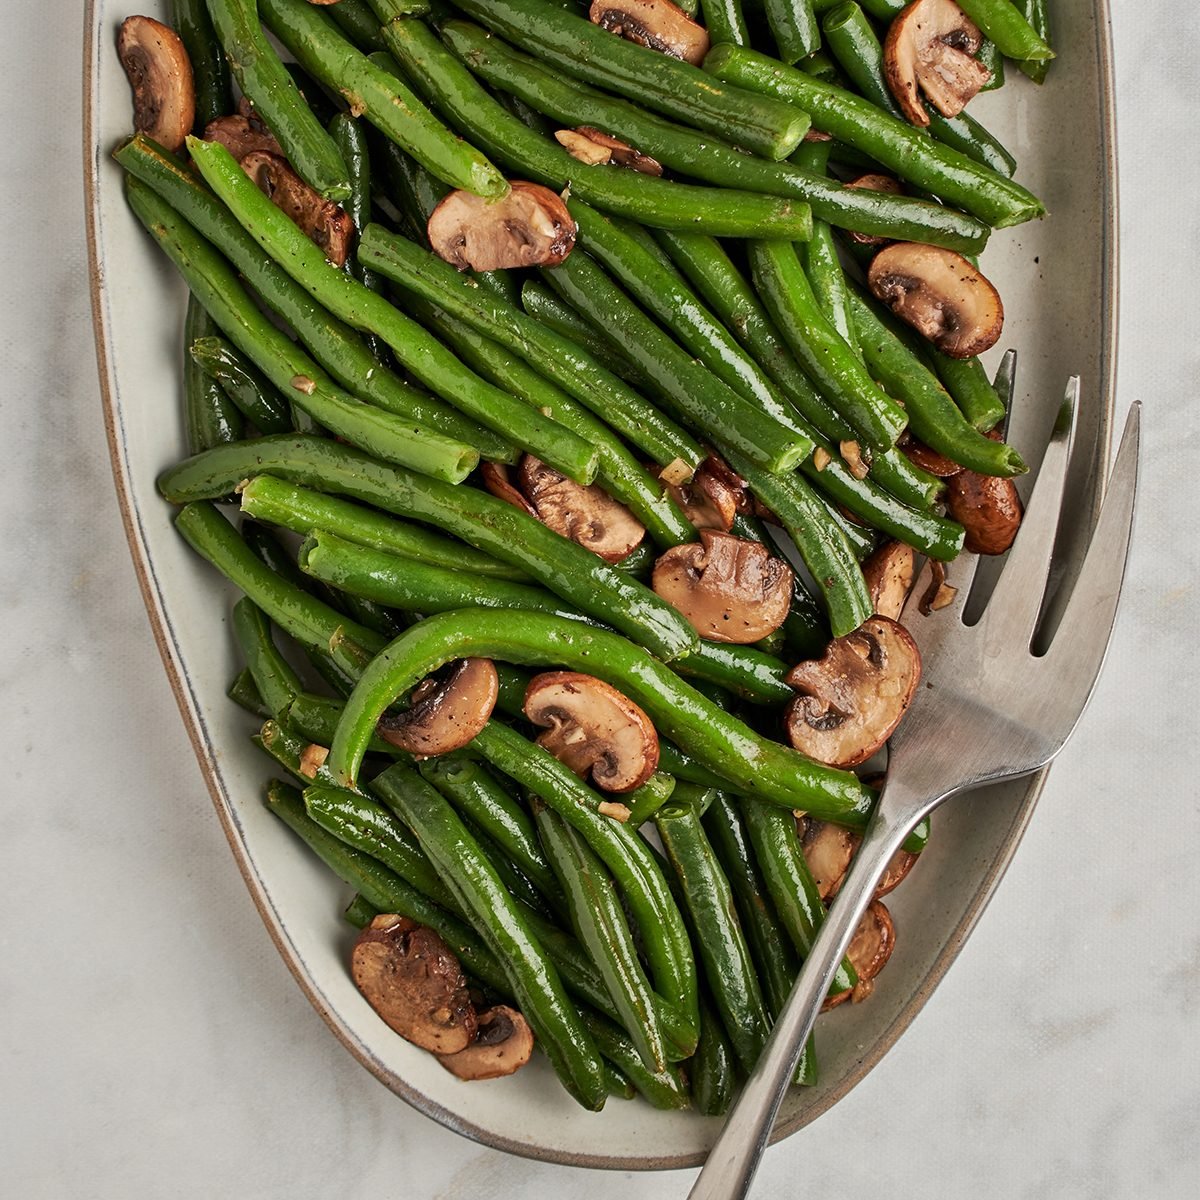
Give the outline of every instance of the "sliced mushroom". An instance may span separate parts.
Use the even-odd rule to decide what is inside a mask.
[[[297,175],[281,156],[261,151],[252,151],[241,159],[242,169],[266,196],[295,222],[306,235],[322,250],[329,261],[339,267],[344,265],[348,257],[354,232],[353,220],[345,210],[324,198]]]
[[[914,124],[925,128],[931,121],[918,93],[918,87],[944,117],[956,117],[967,104],[991,79],[990,71],[975,57],[982,44],[982,33],[953,0],[913,0],[891,23],[884,47],[883,68],[888,86],[905,116]]]
[[[976,356],[993,346],[1002,332],[1004,313],[1000,296],[994,286],[963,256],[945,249],[924,244],[900,242],[884,248],[874,257],[868,272],[868,283],[874,295],[948,356],[961,359]]]
[[[659,755],[658,733],[644,710],[602,679],[573,672],[546,672],[535,677],[527,688],[523,710],[532,723],[547,730],[536,738],[538,743],[582,778],[590,774],[594,784],[608,792],[626,793],[646,783],[657,767]]]
[[[899,448],[916,466],[940,478],[950,478],[964,469],[961,465],[932,449],[906,431],[899,443]]]
[[[785,727],[792,746],[817,761],[844,769],[860,764],[882,747],[898,724],[913,697],[920,677],[920,654],[914,641],[902,626],[887,617],[873,616],[852,632],[830,642],[822,658],[798,663],[785,678],[800,693],[789,705],[784,715]]]
[[[242,114],[236,114],[216,118],[207,125],[204,131],[204,139],[221,143],[239,162],[251,153],[261,152],[284,158],[284,152],[275,137],[258,122],[252,121]]]
[[[761,640],[784,623],[790,606],[794,575],[788,566],[759,543],[713,530],[700,530],[700,541],[671,548],[657,559],[652,576],[653,590],[681,613],[704,639],[744,645]]]
[[[865,1000],[874,990],[874,980],[888,962],[895,945],[895,928],[889,910],[879,899],[873,899],[867,909],[851,941],[847,955],[858,976],[858,982],[853,989],[829,998],[823,1007],[829,1009],[851,998],[855,1004]]]
[[[645,529],[633,514],[599,486],[578,484],[527,453],[518,465],[517,476],[521,491],[534,509],[539,520],[553,530],[595,553],[608,562],[619,562],[640,545],[645,535]]]
[[[710,454],[688,480],[674,485],[661,476],[670,494],[680,506],[689,520],[699,530],[706,529],[729,532],[738,513],[749,509],[750,505],[745,488],[745,482],[721,460]]]
[[[589,12],[590,20],[606,30],[635,43],[700,66],[710,47],[710,39],[706,29],[689,19],[683,10],[669,0],[593,0]]]
[[[521,1012],[504,1005],[497,1005],[478,1014],[475,1041],[457,1053],[436,1055],[440,1064],[461,1080],[473,1081],[497,1078],[513,1074],[529,1061],[534,1047],[534,1034]]]
[[[524,512],[531,517],[537,518],[537,512],[512,482],[507,465],[484,460],[480,465],[480,475],[488,491],[492,494]]]
[[[804,817],[801,844],[805,860],[817,886],[821,900],[828,900],[836,893],[848,869],[859,840],[852,832],[840,826],[810,817]]]
[[[556,130],[554,137],[575,158],[590,165],[601,165],[611,163],[657,177],[663,174],[662,165],[654,159],[641,153],[626,143],[592,126],[580,126],[572,130]]]
[[[577,227],[561,197],[541,184],[512,180],[508,193],[497,199],[486,199],[462,190],[451,191],[438,203],[427,221],[427,235],[433,251],[460,270],[488,271],[539,266],[551,267],[563,262],[575,244]]]
[[[876,615],[898,620],[913,584],[915,572],[915,553],[912,547],[899,541],[888,541],[872,553],[863,563],[863,571]]]
[[[897,180],[887,175],[868,173],[846,183],[846,188],[874,191],[897,195],[904,195],[905,191],[902,184]],[[887,237],[850,231],[848,236],[852,241],[864,245],[883,246],[893,240]]]
[[[192,66],[182,41],[172,29],[149,17],[132,15],[123,21],[118,34],[117,44],[119,59],[131,85],[134,107],[134,127],[170,151],[179,151],[195,122],[195,90]]]
[[[876,899],[883,897],[896,888],[907,876],[920,856],[902,848],[897,850],[890,860],[876,888],[874,895]]]
[[[1012,479],[983,475],[967,469],[947,481],[947,514],[966,529],[965,549],[975,554],[998,555],[1008,550],[1015,538],[1024,512]]]
[[[389,1027],[410,1042],[439,1054],[456,1054],[471,1044],[478,1023],[459,961],[436,932],[397,914],[378,914],[360,934],[352,948],[351,975],[362,994]]]
[[[490,659],[467,658],[453,661],[444,679],[428,678],[414,691],[410,708],[402,713],[386,715],[377,723],[377,733],[390,743],[420,758],[442,755],[465,746],[477,736],[489,719],[498,697],[498,675]]]

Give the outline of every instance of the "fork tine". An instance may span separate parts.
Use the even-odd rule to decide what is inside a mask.
[[[1134,403],[1129,413],[1101,512],[1084,562],[1047,655],[1059,664],[1057,678],[1086,697],[1098,674],[1107,649],[1127,561],[1137,487],[1140,434],[1140,403]]]
[[[998,581],[984,610],[983,623],[990,635],[1028,647],[1043,604],[1054,544],[1060,520],[1063,496],[1073,443],[1078,408],[1080,379],[1074,375],[1068,382],[1065,395],[1014,545],[1008,553]]]

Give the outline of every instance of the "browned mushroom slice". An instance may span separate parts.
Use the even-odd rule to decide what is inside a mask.
[[[514,485],[511,480],[508,467],[503,464],[485,461],[480,464],[480,476],[489,492],[536,519],[538,515],[536,510],[529,503],[524,496]]]
[[[844,769],[860,764],[882,747],[898,724],[914,695],[920,676],[920,655],[914,640],[900,624],[886,617],[872,616],[856,630],[830,642],[822,658],[799,663],[784,678],[800,692],[785,711],[785,727],[792,746],[817,761]]]
[[[259,123],[253,122],[241,113],[216,118],[207,125],[204,131],[204,140],[220,142],[239,162],[252,152],[263,152],[284,158],[282,149],[274,136]]]
[[[781,626],[790,608],[793,580],[791,569],[759,543],[714,530],[701,530],[699,542],[673,547],[657,559],[652,576],[653,591],[671,604],[691,623],[702,638],[741,645],[758,641]]]
[[[646,530],[633,514],[599,486],[577,484],[528,453],[521,460],[517,472],[521,490],[534,509],[539,520],[561,535],[592,551],[608,562],[620,562],[641,544]]]
[[[572,130],[557,130],[554,136],[575,158],[592,166],[611,163],[657,177],[663,174],[662,165],[656,160],[641,153],[626,143],[594,127],[584,125]]]
[[[471,1044],[478,1023],[459,962],[437,932],[395,914],[378,914],[360,934],[352,948],[351,975],[365,998],[390,1028],[415,1045],[440,1054],[456,1054]]]
[[[530,1060],[534,1044],[534,1035],[523,1015],[516,1010],[504,1005],[497,1005],[478,1014],[475,1040],[464,1049],[452,1054],[437,1054],[438,1062],[460,1079],[471,1081],[497,1078],[513,1074]]]
[[[451,191],[440,201],[429,217],[426,232],[433,251],[460,270],[488,271],[539,266],[551,267],[564,261],[575,243],[577,227],[561,197],[541,184],[512,180],[508,193],[497,199],[486,199],[462,190]]]
[[[329,261],[340,268],[347,261],[354,232],[353,220],[345,210],[324,198],[292,171],[285,160],[277,155],[261,151],[254,151],[241,158],[241,165],[246,174],[273,203],[291,218],[310,239],[322,250]]]
[[[846,183],[846,187],[853,189],[875,191],[898,195],[906,194],[903,186],[898,180],[886,175],[868,173]],[[889,243],[892,239],[882,236],[849,231],[849,237],[852,241],[865,245],[883,246]]]
[[[884,47],[883,68],[888,86],[904,114],[912,123],[923,127],[929,125],[929,117],[918,93],[918,87],[943,116],[956,117],[967,104],[990,80],[990,71],[975,57],[982,44],[982,35],[953,0],[913,0],[891,23]]]
[[[919,856],[902,848],[897,850],[890,860],[876,888],[874,895],[876,899],[883,897],[896,888],[907,876],[917,861]]]
[[[602,679],[573,672],[548,672],[535,676],[527,688],[523,710],[532,723],[547,730],[536,738],[538,743],[582,778],[590,774],[595,784],[606,791],[621,793],[632,791],[647,781],[657,768],[659,753],[658,735],[646,712]]]
[[[868,283],[873,294],[947,356],[961,359],[976,356],[993,346],[1002,332],[1004,313],[1001,299],[995,287],[966,258],[950,250],[919,243],[893,243],[875,255],[868,272]]]
[[[465,746],[477,736],[489,719],[498,697],[498,675],[490,659],[468,658],[453,661],[444,679],[428,678],[414,691],[412,707],[402,713],[383,716],[377,724],[377,733],[393,745],[421,758],[444,754]]]
[[[915,572],[915,553],[912,547],[898,541],[889,541],[872,553],[863,563],[863,571],[876,615],[898,620],[913,584]]]
[[[173,30],[150,17],[133,15],[123,21],[118,34],[117,44],[119,59],[131,85],[134,107],[134,127],[171,151],[178,151],[192,130],[195,120],[195,93],[192,67],[183,43]]]
[[[729,532],[737,514],[750,508],[744,481],[721,460],[710,454],[688,480],[674,485],[664,478],[668,491],[697,530],[707,529]]]
[[[683,10],[669,0],[593,0],[589,13],[590,20],[605,29],[635,43],[700,66],[710,47],[709,35],[703,27],[690,20]]]
[[[852,832],[840,826],[807,816],[803,821],[804,828],[801,837],[801,844],[805,860],[816,884],[821,900],[828,900],[836,893],[849,866],[859,840]]]
[[[967,469],[947,481],[947,514],[966,529],[965,549],[975,554],[998,555],[1008,550],[1014,541],[1024,512],[1012,479],[982,475]]]
[[[879,899],[873,899],[867,909],[851,941],[846,955],[858,976],[858,982],[852,989],[832,997],[824,1003],[827,1010],[850,998],[855,1004],[865,1000],[874,990],[874,980],[888,962],[895,945],[895,928],[889,910]]]
[[[918,467],[940,478],[950,478],[965,469],[959,464],[929,447],[906,431],[902,436],[898,445],[902,452]]]

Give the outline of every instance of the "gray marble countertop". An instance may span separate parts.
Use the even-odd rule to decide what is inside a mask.
[[[0,143],[8,263],[0,280],[0,425],[14,435],[0,480],[0,605],[7,642],[0,658],[0,728],[8,762],[0,853],[0,1194],[20,1198],[392,1197],[683,1197],[692,1174],[632,1176],[553,1167],[503,1156],[460,1139],[406,1107],[347,1056],[293,984],[253,909],[213,813],[154,649],[121,529],[106,451],[92,348],[80,185],[80,12],[66,5],[12,6],[0,84],[14,126]],[[827,1196],[1182,1197],[1200,1193],[1200,815],[1195,778],[1200,563],[1195,474],[1200,458],[1200,347],[1192,292],[1200,246],[1195,108],[1200,17],[1190,5],[1148,22],[1146,4],[1114,4],[1121,165],[1122,273],[1119,407],[1145,402],[1144,481],[1127,593],[1109,662],[1090,712],[1055,769],[1016,860],[971,941],[914,1025],[871,1076],[832,1111],[768,1156],[755,1194],[766,1200],[818,1189]]]

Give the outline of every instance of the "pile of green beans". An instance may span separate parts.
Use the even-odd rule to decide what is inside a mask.
[[[327,8],[300,0],[173,0],[173,16],[194,67],[198,118],[183,161],[139,134],[116,149],[132,211],[186,282],[180,439],[188,454],[157,480],[184,540],[239,592],[230,623],[241,666],[227,694],[257,719],[252,739],[287,779],[268,783],[265,805],[355,893],[345,918],[360,929],[380,912],[400,913],[438,932],[485,1001],[517,1004],[567,1092],[587,1110],[636,1093],[654,1107],[722,1114],[757,1061],[825,914],[793,814],[864,829],[877,795],[853,773],[814,762],[778,740],[790,666],[858,628],[874,609],[861,561],[889,538],[945,563],[961,552],[965,531],[942,513],[942,482],[906,456],[909,434],[970,471],[1007,478],[1026,469],[1017,451],[994,438],[1005,404],[978,360],[948,360],[901,325],[861,285],[868,251],[850,233],[978,255],[994,230],[1043,215],[1007,151],[968,113],[918,129],[905,122],[884,81],[881,46],[903,0],[684,0],[683,10],[706,27],[713,46],[701,68],[608,33],[563,0],[344,0]],[[699,540],[700,510],[674,490],[715,454],[742,482],[732,534],[786,552],[797,566],[791,611],[782,626],[754,647],[706,640],[650,586],[658,554]],[[648,780],[625,796],[600,792],[537,743],[524,711],[530,669],[576,671],[605,681],[642,709],[659,738]],[[429,215],[453,188],[499,202],[511,191],[509,174],[559,191],[578,239],[563,261],[541,269],[459,272],[427,244]],[[208,122],[233,112],[238,90],[275,136],[296,174],[353,221],[352,253],[342,269],[253,183],[224,145],[201,138]],[[404,710],[420,682],[464,657],[493,659],[500,684],[496,708],[471,741],[420,762],[379,735],[380,718]],[[623,563],[609,563],[501,496],[497,473],[528,467],[524,455],[625,505],[647,535]],[[1039,83],[1052,59],[1044,0],[959,0],[987,38],[982,56],[999,87],[1005,57]],[[576,159],[552,135],[586,125],[621,139],[663,167],[662,177]],[[846,186],[858,171],[892,171],[914,195]],[[816,1083],[816,1051],[809,1042],[794,1081]],[[856,987],[856,970],[844,961],[830,994]],[[930,832],[922,823],[906,845],[919,853]]]

